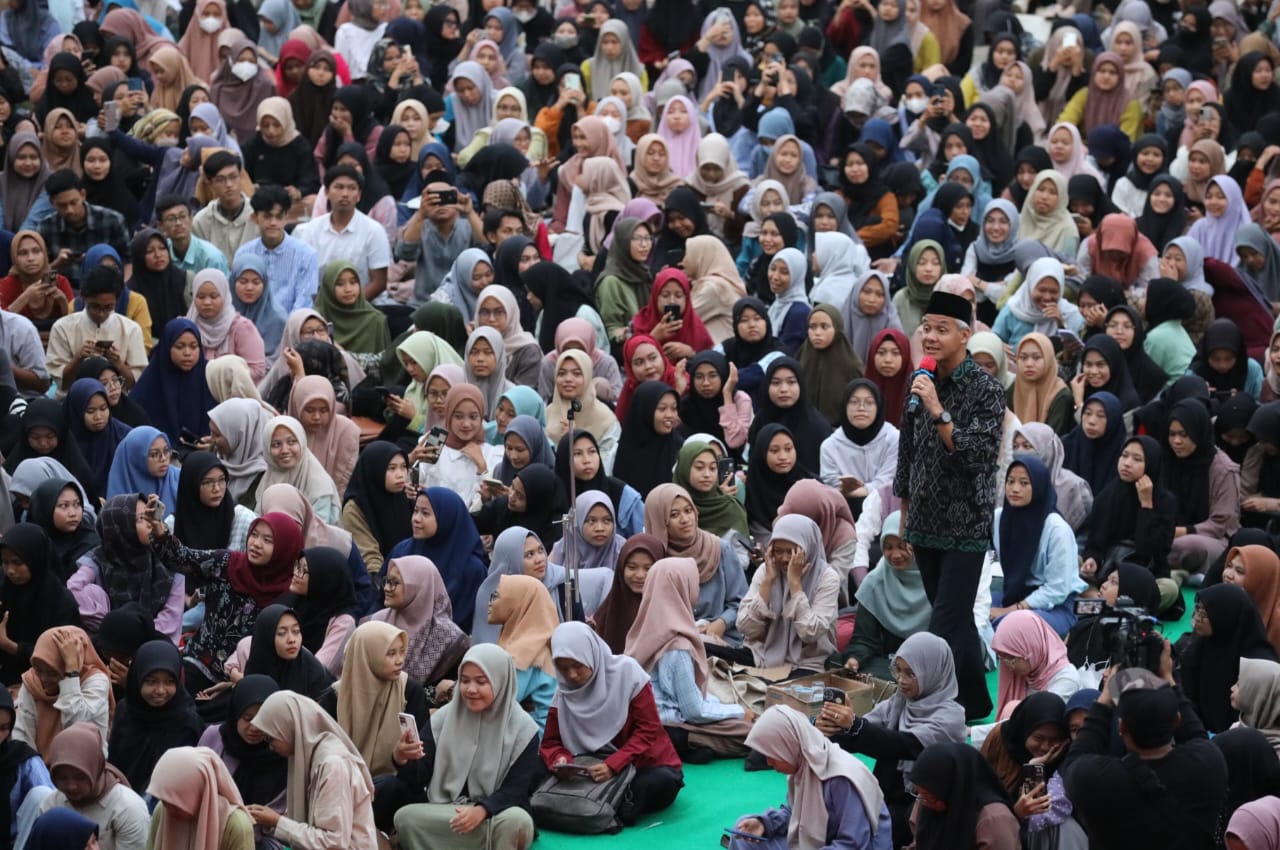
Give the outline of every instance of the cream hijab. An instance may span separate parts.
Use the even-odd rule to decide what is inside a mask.
[[[293,485],[313,507],[326,496],[331,496],[340,503],[340,498],[333,480],[323,466],[309,450],[306,433],[300,422],[291,416],[276,416],[268,420],[262,431],[262,453],[266,466],[256,491],[256,500],[261,501],[266,490],[274,484],[283,483]],[[275,464],[270,454],[270,445],[275,431],[282,426],[293,434],[301,446],[302,456],[298,464],[290,469],[284,469]]]
[[[459,667],[471,664],[478,666],[490,683],[494,696],[492,704],[482,712],[473,712],[462,703],[460,687],[455,687],[451,701],[431,717],[432,736],[437,743],[434,769],[427,791],[428,803],[451,803],[460,800],[464,787],[472,797],[482,797],[497,791],[512,766],[538,734],[537,724],[519,704],[516,666],[511,656],[500,647],[493,644],[481,644],[469,648]]]
[[[593,384],[594,372],[590,355],[577,349],[571,349],[561,354],[556,361],[556,373],[566,360],[574,360],[583,374],[584,387],[580,399],[581,410],[575,414],[574,429],[588,431],[598,440],[602,440],[607,432],[617,425],[616,416],[606,405],[598,401]],[[567,419],[570,402],[560,397],[558,388],[553,390],[552,400],[546,411],[547,426],[546,433],[552,441],[558,443],[564,433],[561,423]]]
[[[372,775],[377,776],[395,773],[392,757],[400,735],[398,715],[405,707],[405,694],[408,674],[402,671],[394,680],[388,681],[379,677],[376,671],[382,669],[388,652],[395,643],[407,651],[408,635],[403,630],[384,622],[373,620],[361,624],[351,636],[346,648],[342,679],[332,686],[337,693],[337,719],[359,750]]]

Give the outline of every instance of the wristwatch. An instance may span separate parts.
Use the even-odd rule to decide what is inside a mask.
[[[948,411],[944,410],[941,414],[933,419],[934,425],[947,425],[952,423],[952,416]]]

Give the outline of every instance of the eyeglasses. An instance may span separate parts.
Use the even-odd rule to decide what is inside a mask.
[[[447,399],[448,391],[431,390],[427,392],[426,395],[427,399],[431,401],[440,401],[442,402]]]
[[[378,585],[379,589],[391,591],[395,591],[404,585],[403,580],[392,578],[386,578],[381,581],[376,583]]]
[[[652,236],[648,235],[638,234],[632,237],[632,242],[640,244],[651,244],[653,240]]]
[[[218,477],[214,478],[205,478],[200,481],[200,486],[215,489],[222,489],[226,487],[228,483],[228,479],[225,477]]]
[[[147,460],[160,460],[170,457],[170,451],[166,449],[156,449],[148,451],[147,456]]]
[[[876,401],[873,399],[860,399],[852,398],[848,403],[848,407],[863,410],[872,410],[876,408]]]
[[[232,185],[238,183],[240,180],[239,172],[235,174],[223,175],[217,175],[210,181],[216,185]]]
[[[125,382],[123,376],[115,376],[117,377],[110,378],[102,382],[106,386],[123,386]]]
[[[895,680],[905,682],[914,681],[918,678],[914,672],[908,669],[903,669],[895,664],[891,668],[891,674]]]
[[[189,220],[189,214],[185,213],[178,213],[180,214],[166,215],[161,220],[162,224],[169,225],[175,225]]]
[[[504,318],[507,314],[505,308],[499,307],[500,308],[491,309],[483,308],[479,310],[478,315],[480,319],[497,319]]]
[[[299,577],[305,577],[309,575],[309,568],[305,561],[299,561],[293,566],[293,575]]]

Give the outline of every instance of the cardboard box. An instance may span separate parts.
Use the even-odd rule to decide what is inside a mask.
[[[853,674],[843,674],[839,671],[827,671],[823,673],[801,677],[769,686],[766,695],[766,707],[779,704],[788,706],[807,716],[812,724],[821,711],[822,703],[819,699],[811,702],[806,699],[805,690],[817,687],[838,689],[845,694],[846,704],[852,706],[856,715],[866,715],[879,702],[886,700],[896,692],[896,684],[865,676]]]

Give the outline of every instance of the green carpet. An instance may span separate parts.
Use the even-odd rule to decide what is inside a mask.
[[[685,766],[685,786],[671,807],[614,836],[577,836],[541,831],[535,847],[543,849],[605,847],[609,850],[684,850],[688,848],[717,848],[724,828],[733,825],[739,817],[784,802],[786,791],[785,777],[772,771],[745,773],[741,760],[726,760],[703,766]],[[1163,632],[1173,641],[1189,630],[1194,592],[1184,591],[1186,614],[1179,622],[1163,624]],[[996,692],[997,672],[988,673],[987,682],[994,702]]]

